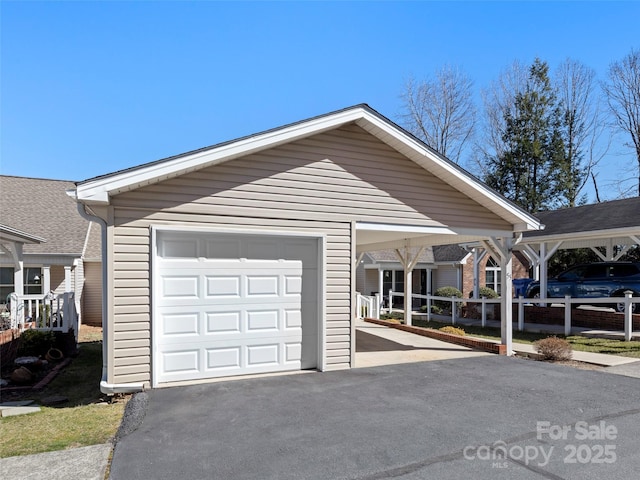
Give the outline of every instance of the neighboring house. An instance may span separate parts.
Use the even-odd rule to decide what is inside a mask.
[[[29,296],[43,296],[53,290],[56,294],[75,292],[76,307],[82,323],[101,325],[101,298],[100,227],[82,218],[78,212],[76,202],[65,193],[75,188],[74,182],[9,176],[0,176],[0,224],[4,227],[0,236],[0,304],[5,304],[8,295],[13,292]]]
[[[469,249],[453,244],[428,247],[422,252],[413,271],[412,294],[434,294],[440,287],[453,286],[462,291],[465,297],[472,297],[474,282],[473,255]],[[385,250],[368,252],[364,254],[357,271],[357,291],[365,295],[374,295],[382,288],[385,297],[391,289],[396,292],[404,292],[404,269],[394,250]],[[502,274],[499,262],[489,255],[485,255],[479,262],[479,285],[491,288],[497,292],[501,291]],[[529,274],[529,265],[521,252],[513,252],[513,278],[527,278]]]
[[[540,228],[539,221],[366,105],[360,105],[225,143],[79,182],[75,192],[78,202],[103,225],[106,260],[103,392],[107,393],[198,382],[224,376],[305,369],[332,370],[351,367],[355,358],[355,302],[357,258],[361,252],[488,240],[495,243],[505,259],[517,232]],[[504,306],[510,312],[510,298]]]

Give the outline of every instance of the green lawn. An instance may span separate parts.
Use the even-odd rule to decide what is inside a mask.
[[[574,350],[617,355],[631,357],[640,358],[640,342],[636,341],[625,342],[621,340],[597,338],[591,338],[579,336],[573,336],[565,337],[562,335],[555,335],[561,338],[565,338],[571,345]],[[457,326],[463,329],[467,335],[494,340],[500,341],[501,337],[501,333],[499,328],[457,324]],[[513,341],[519,343],[526,343],[530,344],[540,339],[546,338],[553,335],[546,333],[522,332],[514,330],[512,334]],[[430,321],[414,319],[413,325],[437,329],[449,324],[436,321]]]
[[[69,401],[62,405],[54,407],[42,407],[42,412],[0,419],[0,458],[12,456],[30,454],[104,443],[113,438],[121,421],[126,401],[107,402],[107,397],[100,392],[99,385],[101,378],[101,342],[93,339],[100,336],[96,335],[80,344],[80,354],[42,391],[22,395],[22,399],[29,399],[39,403],[43,398],[59,395],[67,397]],[[13,400],[5,396],[4,401]]]

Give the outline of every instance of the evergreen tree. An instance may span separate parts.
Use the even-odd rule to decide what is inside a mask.
[[[488,159],[488,172],[485,179],[489,185],[528,211],[533,213],[543,210],[550,210],[566,204],[565,199],[566,178],[568,173],[562,127],[563,123],[562,111],[549,78],[549,68],[546,62],[536,59],[529,69],[529,75],[525,86],[522,91],[516,93],[514,99],[514,108],[505,110],[503,140],[505,148],[502,152]]]

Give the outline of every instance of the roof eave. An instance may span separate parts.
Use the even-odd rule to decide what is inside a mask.
[[[368,106],[363,104],[237,140],[115,173],[78,183],[76,187],[76,196],[78,201],[89,204],[108,204],[111,196],[182,175],[186,173],[221,163],[336,128],[353,122],[430,172],[469,196],[478,203],[493,211],[499,210],[499,216],[512,225],[515,232],[541,229],[540,221],[491,189],[479,180],[429,147],[420,140]]]

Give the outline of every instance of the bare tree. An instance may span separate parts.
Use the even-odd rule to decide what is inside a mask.
[[[577,205],[580,199],[580,192],[591,178],[597,193],[596,181],[593,172],[598,163],[604,156],[608,149],[608,143],[599,141],[605,132],[606,126],[601,117],[599,101],[595,92],[595,71],[577,61],[567,59],[556,69],[555,87],[562,111],[563,117],[563,138],[565,146],[566,194],[569,208]]]
[[[476,110],[472,96],[472,89],[473,83],[469,77],[458,68],[445,66],[432,78],[419,82],[412,78],[406,82],[405,90],[401,97],[404,103],[403,107],[405,112],[402,117],[405,128],[443,155],[458,163],[461,153],[473,134],[476,121]]]
[[[632,49],[630,53],[620,61],[614,62],[610,65],[607,82],[602,84],[603,89],[606,95],[608,104],[618,129],[630,135],[631,143],[625,144],[635,150],[638,172],[638,196],[640,196],[640,50]]]
[[[516,60],[508,69],[502,71],[498,79],[491,84],[489,88],[482,91],[482,95],[484,107],[482,138],[475,144],[474,153],[478,176],[485,178],[487,174],[487,159],[502,156],[505,152],[507,147],[503,136],[506,130],[506,117],[515,116],[515,97],[526,89],[528,74],[528,68]]]

